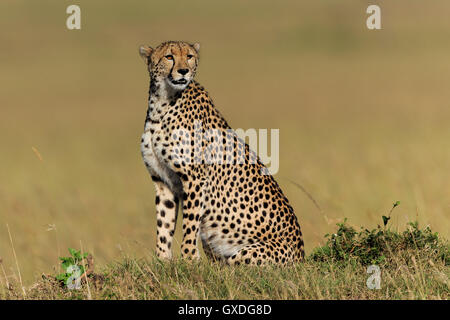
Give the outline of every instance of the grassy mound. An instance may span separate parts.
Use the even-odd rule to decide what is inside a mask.
[[[10,283],[0,289],[0,299],[193,299],[449,299],[450,251],[449,244],[441,239],[427,227],[420,229],[417,223],[410,223],[407,229],[401,233],[389,230],[384,226],[372,230],[364,229],[357,231],[345,222],[339,224],[336,233],[326,236],[327,240],[325,245],[314,250],[303,263],[284,268],[272,266],[260,267],[237,266],[231,267],[203,260],[193,263],[186,262],[179,259],[170,262],[162,261],[153,256],[147,259],[137,259],[126,257],[119,261],[103,267],[99,274],[92,273],[83,281],[80,290],[70,290],[55,276],[45,276],[31,287],[21,290],[17,283]],[[380,289],[369,289],[366,282],[370,276],[367,267],[374,264],[380,268]]]

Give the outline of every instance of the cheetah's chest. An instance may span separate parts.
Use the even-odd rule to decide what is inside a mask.
[[[146,120],[144,132],[141,138],[141,152],[145,165],[152,176],[164,181],[167,185],[172,186],[177,185],[176,176],[174,173],[165,162],[163,158],[160,157],[157,151],[161,149],[161,145],[159,145],[155,136],[159,134],[161,130],[161,125],[159,115],[161,112],[158,106],[150,105]]]

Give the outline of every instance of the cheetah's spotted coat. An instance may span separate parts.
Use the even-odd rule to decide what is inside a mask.
[[[141,151],[146,166],[156,186],[157,238],[156,252],[159,257],[170,259],[179,205],[182,205],[183,238],[181,246],[182,257],[199,258],[198,240],[200,236],[206,256],[232,264],[257,264],[266,263],[285,264],[300,261],[305,257],[301,230],[293,210],[277,183],[245,142],[230,134],[230,127],[216,108],[205,89],[194,80],[199,58],[199,45],[173,41],[163,43],[154,49],[143,46],[139,52],[146,62],[150,76],[149,105],[141,142]],[[214,160],[222,160],[222,142],[229,145],[234,158],[242,157],[243,162],[206,162],[203,153],[208,147]],[[210,129],[216,129],[224,141],[211,140],[206,133]],[[191,143],[190,155],[191,162],[182,159],[184,148]],[[198,132],[202,133],[200,142],[192,140]],[[184,131],[177,138],[176,134],[180,129]]]

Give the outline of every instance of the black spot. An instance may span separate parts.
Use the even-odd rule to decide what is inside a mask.
[[[174,207],[174,203],[170,200],[166,200],[165,199],[164,204],[167,208],[172,209]]]

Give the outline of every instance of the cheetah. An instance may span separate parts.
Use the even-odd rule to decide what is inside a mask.
[[[167,41],[154,48],[142,46],[138,49],[148,69],[150,80],[148,106],[141,143],[141,153],[146,167],[156,187],[156,208],[157,234],[156,255],[163,259],[171,259],[173,242],[179,206],[182,213],[182,233],[181,254],[183,259],[192,260],[200,258],[199,239],[207,258],[231,265],[247,264],[254,265],[269,264],[284,265],[302,261],[304,257],[304,244],[300,227],[293,209],[277,183],[257,156],[242,139],[238,138],[214,104],[206,90],[194,79],[199,61],[200,45],[177,41]]]

